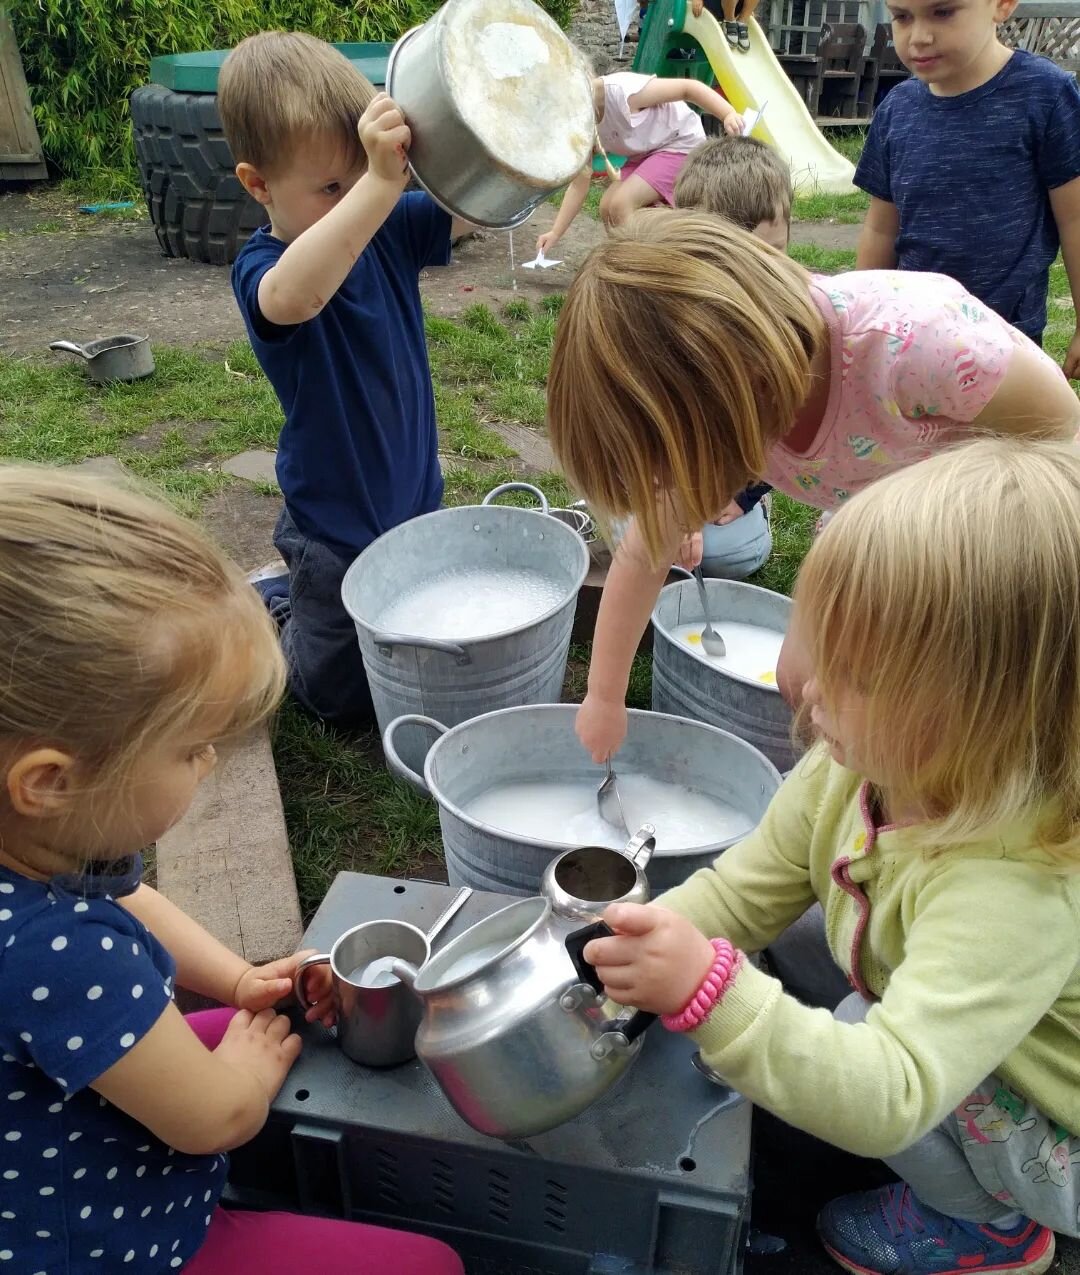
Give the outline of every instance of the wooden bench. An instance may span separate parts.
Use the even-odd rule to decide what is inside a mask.
[[[834,25],[826,23],[822,27],[815,56],[795,55],[781,55],[779,59],[782,67],[804,99],[811,114],[815,117],[855,122],[860,119],[860,90],[865,59],[866,32],[862,25],[855,23]]]
[[[901,63],[894,47],[891,24],[879,23],[876,28],[872,49],[865,62],[862,84],[859,89],[860,113],[870,115],[892,88],[911,75],[905,66]]]

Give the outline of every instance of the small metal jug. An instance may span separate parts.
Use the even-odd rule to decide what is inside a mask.
[[[549,862],[542,879],[541,893],[551,904],[553,913],[558,920],[576,923],[595,921],[613,902],[647,903],[651,897],[648,881],[644,871],[655,848],[655,827],[644,823],[623,851],[597,846],[586,846],[564,852]]]

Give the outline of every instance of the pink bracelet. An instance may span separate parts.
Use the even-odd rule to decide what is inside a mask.
[[[663,1015],[660,1020],[666,1029],[676,1032],[685,1032],[693,1030],[702,1024],[716,1005],[721,1002],[727,989],[741,968],[744,961],[743,953],[733,947],[728,940],[721,938],[711,940],[715,955],[714,960],[700,987],[682,1011],[676,1014]]]

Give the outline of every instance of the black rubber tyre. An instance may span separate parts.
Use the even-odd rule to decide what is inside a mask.
[[[253,231],[268,221],[265,210],[247,195],[235,175],[233,159],[224,136],[214,94],[179,94],[156,84],[136,89],[130,100],[136,158],[146,204],[164,255],[219,265],[230,264]]]

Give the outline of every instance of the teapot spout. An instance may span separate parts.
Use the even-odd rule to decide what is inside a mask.
[[[647,823],[642,825],[634,836],[628,843],[625,850],[625,854],[637,868],[644,869],[656,848],[655,827]]]
[[[390,972],[403,983],[412,990],[419,970],[411,964],[401,959],[395,959],[390,966]]]

